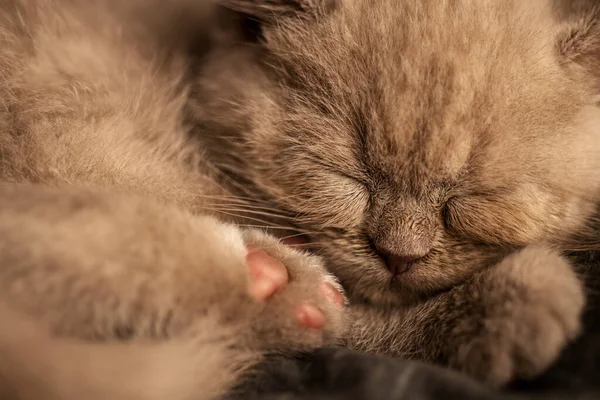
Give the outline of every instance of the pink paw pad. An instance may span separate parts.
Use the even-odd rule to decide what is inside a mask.
[[[251,246],[247,246],[246,262],[250,270],[251,280],[249,288],[249,293],[256,299],[262,301],[270,297],[285,286],[288,282],[289,278],[287,268],[279,261],[272,257],[264,250]],[[322,311],[314,305],[307,303],[302,303],[296,309],[296,318],[299,323],[307,328],[318,330],[322,329],[325,325],[325,317]],[[333,304],[339,308],[343,308],[345,304],[343,296],[334,285],[328,282],[322,282],[319,288],[322,294]]]
[[[286,267],[280,262],[267,254],[264,250],[250,246],[247,246],[248,252],[246,256],[246,261],[251,273],[251,281],[249,291],[252,296],[258,300],[264,300],[271,296],[288,283],[288,275]]]
[[[332,283],[328,282],[323,282],[320,287],[321,290],[325,297],[339,308],[343,308],[345,305],[345,301],[343,296],[340,292]]]
[[[317,307],[310,304],[303,304],[297,307],[297,319],[300,324],[308,328],[319,330],[323,328],[325,324],[325,316]]]

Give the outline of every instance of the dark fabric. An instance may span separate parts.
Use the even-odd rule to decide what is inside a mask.
[[[494,393],[464,377],[445,369],[421,363],[360,354],[343,349],[331,349],[320,349],[308,357],[297,360],[274,359],[264,366],[263,375],[254,381],[244,390],[240,390],[238,399],[299,400],[318,400],[367,399],[371,400],[408,399],[430,400],[439,399],[502,399],[501,395]]]
[[[583,336],[566,349],[556,364],[539,378],[528,382],[517,382],[504,392],[495,392],[482,386],[466,377],[443,368],[411,361],[361,354],[338,348],[321,349],[309,355],[295,359],[273,358],[264,364],[260,374],[238,390],[233,399],[302,400],[340,399],[397,400],[477,399],[494,400],[542,399],[547,400],[600,399],[600,298],[600,267],[600,257],[593,253],[577,255],[578,263],[589,284],[589,303],[585,318],[586,326]]]

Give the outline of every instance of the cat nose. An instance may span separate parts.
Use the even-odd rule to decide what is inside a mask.
[[[399,275],[408,271],[413,263],[425,257],[429,253],[429,249],[415,249],[415,251],[405,252],[398,252],[392,251],[382,246],[375,245],[376,249],[385,262],[387,269],[395,275]]]

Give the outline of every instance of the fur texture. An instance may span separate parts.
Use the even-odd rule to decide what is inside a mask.
[[[596,208],[600,193],[599,82],[600,19],[598,6],[563,7],[548,0],[427,2],[382,0],[290,1],[149,2],[100,0],[8,0],[0,3],[0,180],[0,280],[3,326],[13,326],[0,336],[0,379],[16,398],[119,398],[207,398],[220,396],[267,351],[304,351],[340,338],[351,348],[445,363],[495,385],[542,372],[577,333],[585,296],[580,282],[561,252],[598,247]],[[245,244],[261,247],[287,266],[290,283],[265,303],[249,296]],[[307,330],[294,324],[294,307],[304,300],[318,305],[328,320],[323,331]],[[324,280],[334,282],[323,266],[339,278],[351,302],[345,313],[330,304],[316,288]],[[281,236],[302,234],[312,255],[292,250],[266,234],[251,229],[257,225]]]

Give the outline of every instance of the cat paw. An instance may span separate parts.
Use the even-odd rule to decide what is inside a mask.
[[[585,302],[583,286],[570,265],[564,258],[545,248],[534,247],[523,250],[507,258],[487,273],[479,277],[479,282],[475,282],[479,295],[471,314],[455,326],[452,337],[459,338],[455,354],[450,363],[455,367],[492,386],[499,387],[517,378],[524,379],[531,378],[541,373],[555,361],[566,344],[577,336],[581,328],[581,319]]]
[[[249,295],[262,305],[253,320],[253,337],[260,342],[255,345],[266,349],[293,348],[297,350],[311,349],[328,343],[336,339],[342,331],[345,305],[346,301],[341,288],[336,279],[325,271],[319,258],[295,250],[260,232],[248,231],[244,236],[247,247],[246,263],[249,270],[250,282],[248,287]]]

